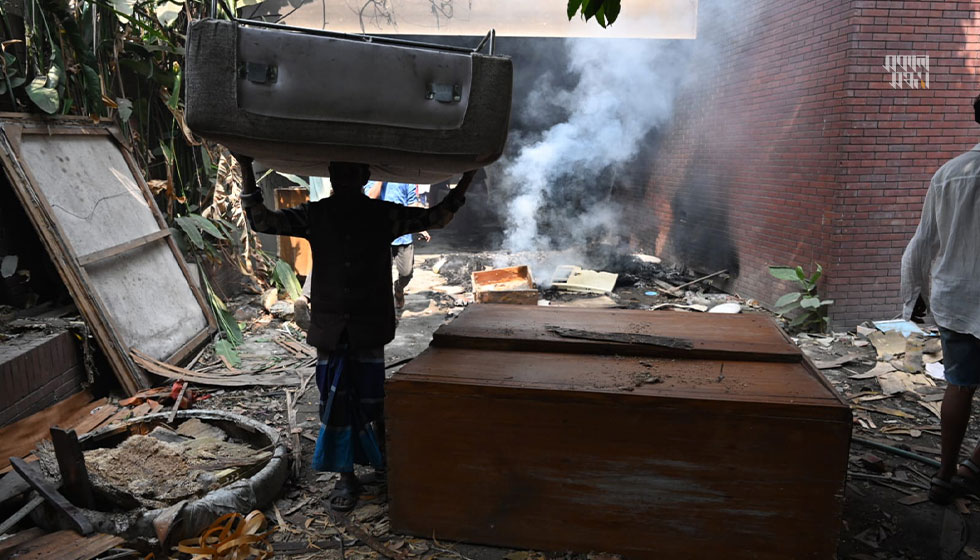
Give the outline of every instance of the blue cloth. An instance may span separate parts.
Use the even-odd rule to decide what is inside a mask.
[[[948,383],[952,385],[970,387],[980,386],[980,339],[970,334],[955,332],[940,326],[940,334],[943,352],[943,363],[945,367],[945,376]]]
[[[413,184],[386,182],[382,184],[380,199],[404,206],[414,206],[419,204],[417,192],[417,186]],[[392,243],[393,246],[406,245],[413,243],[413,234],[406,234],[395,239]]]
[[[371,465],[378,469],[385,468],[379,426],[384,420],[383,404],[384,398],[384,368],[383,349],[379,348],[368,351],[352,351],[344,344],[324,359],[318,359],[316,367],[316,379],[320,394],[320,409],[321,429],[317,440],[313,458],[313,469],[318,471],[353,472],[354,464]]]

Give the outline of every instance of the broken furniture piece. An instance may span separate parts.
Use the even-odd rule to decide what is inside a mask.
[[[186,46],[186,123],[195,133],[228,147],[231,151],[251,156],[270,168],[301,175],[328,176],[328,162],[337,161],[370,164],[372,179],[434,184],[492,163],[501,155],[507,137],[512,93],[512,66],[510,58],[492,55],[492,33],[475,49],[435,45],[390,38],[347,34],[241,19],[229,15],[230,19],[201,19],[189,23]],[[491,55],[480,54],[481,48],[489,43]]]
[[[611,293],[615,287],[619,274],[589,270],[573,265],[560,265],[556,270],[552,278],[552,286],[561,290],[576,292],[582,292],[602,294]]]
[[[133,550],[131,554],[122,554],[126,551],[113,550],[125,541],[121,537],[107,534],[93,534],[84,537],[73,531],[65,530],[47,533],[37,527],[21,531],[0,542],[0,558],[29,558],[33,560],[89,560],[97,558],[132,558],[139,557]],[[107,556],[103,555],[108,551],[113,551]]]
[[[539,292],[534,286],[530,270],[526,265],[472,272],[471,276],[475,302],[480,303],[503,303],[527,305],[537,305],[539,298]]]
[[[77,306],[95,336],[124,391],[130,395],[150,386],[149,380],[128,355],[131,349],[138,349],[154,359],[177,364],[205,343],[217,327],[206,300],[197,288],[140,171],[116,129],[105,125],[93,125],[89,118],[48,118],[6,115],[0,119],[0,163]]]
[[[833,558],[837,547],[851,430],[851,409],[770,318],[760,314],[719,315],[640,311],[487,305],[471,306],[435,333],[431,347],[396,373],[386,388],[391,531],[521,549],[586,552],[600,550],[635,558]]]

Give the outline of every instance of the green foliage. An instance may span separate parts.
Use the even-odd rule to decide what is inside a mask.
[[[232,348],[236,347],[244,341],[244,337],[240,327],[234,317],[225,304],[215,293],[205,275],[204,283],[208,298],[220,328],[228,343]]]
[[[823,273],[821,265],[817,264],[816,270],[808,276],[801,266],[791,267],[769,267],[769,274],[778,279],[796,283],[800,290],[783,294],[775,303],[775,307],[778,314],[785,319],[789,320],[789,328],[804,331],[812,329],[823,331],[827,324],[826,309],[835,300],[821,300],[817,294],[817,284]],[[795,315],[791,320],[787,315]]]
[[[215,342],[214,347],[215,354],[224,357],[232,367],[240,367],[242,364],[242,360],[232,344],[227,340],[222,339]]]
[[[302,287],[298,279],[291,266],[283,260],[278,260],[273,268],[272,277],[275,284],[289,295],[290,299],[295,300],[302,296]]]
[[[218,226],[234,227],[222,220],[213,221],[198,214],[190,214],[177,217],[174,221],[193,246],[211,258],[217,258],[219,254],[218,248],[209,238],[218,241],[233,242],[235,236],[229,234],[227,229],[223,230]]]
[[[568,0],[567,7],[567,16],[570,21],[578,12],[587,22],[594,16],[601,27],[605,28],[615,22],[619,15],[621,7],[620,0]]]
[[[184,125],[182,70],[184,39],[182,32],[189,18],[201,17],[207,9],[205,3],[182,0],[24,0],[25,19],[7,13],[0,2],[0,111],[40,112],[53,115],[68,114],[117,119],[147,180],[166,180],[169,188],[159,194],[169,220],[210,204],[214,172],[206,151],[199,149],[200,143]]]

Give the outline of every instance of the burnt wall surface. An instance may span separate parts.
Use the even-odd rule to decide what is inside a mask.
[[[725,36],[724,46],[695,55],[696,76],[680,92],[673,118],[648,163],[650,178],[643,189],[635,189],[629,215],[635,245],[705,272],[726,268],[735,275],[729,289],[770,303],[792,287],[769,277],[768,265],[823,265],[827,272],[822,296],[836,300],[830,314],[834,325],[847,326],[865,319],[891,317],[900,312],[898,297],[901,253],[915,229],[930,176],[942,163],[980,141],[980,127],[973,123],[970,103],[979,90],[977,49],[980,20],[971,19],[980,2],[915,2],[860,0],[776,0],[740,1],[736,18],[709,18],[721,0],[701,0],[698,41]],[[890,73],[883,68],[886,55],[929,54],[931,63],[929,89],[892,89]]]

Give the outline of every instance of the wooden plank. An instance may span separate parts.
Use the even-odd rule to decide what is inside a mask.
[[[77,434],[85,434],[96,429],[107,422],[113,416],[117,413],[118,409],[115,405],[109,405],[107,404],[100,407],[98,411],[83,418],[78,422],[71,426]]]
[[[22,457],[30,452],[38,442],[48,437],[48,430],[52,425],[61,424],[67,424],[71,419],[92,409],[92,396],[88,391],[84,391],[35,414],[0,429],[0,467],[6,467],[8,463],[6,458],[12,456]]]
[[[91,523],[79,509],[61,495],[58,490],[32,467],[17,457],[11,457],[10,462],[16,472],[36,490],[48,503],[65,516],[75,530],[83,535],[91,534],[94,530]]]
[[[456,319],[438,329],[433,336],[433,346],[496,350],[542,351],[570,353],[623,354],[671,358],[798,362],[803,360],[802,353],[767,315],[755,314],[728,315],[684,313],[661,311],[534,307],[515,308],[505,305],[486,304],[467,307]],[[591,332],[599,336],[612,333],[693,340],[693,348],[670,348],[626,344],[608,341],[565,338],[548,330],[549,326]]]
[[[301,382],[295,375],[285,374],[276,375],[265,373],[250,374],[244,373],[227,375],[212,373],[197,372],[174,366],[153,359],[134,349],[131,353],[135,361],[142,367],[155,374],[169,379],[190,381],[204,385],[237,387],[258,385],[263,386],[276,386],[297,385]]]
[[[716,406],[720,403],[745,403],[741,411],[771,415],[773,410],[785,410],[790,414],[838,419],[849,417],[850,408],[840,403],[836,396],[810,375],[804,365],[799,363],[702,360],[680,360],[623,356],[582,355],[539,352],[495,351],[431,347],[398,371],[389,382],[389,386],[415,392],[450,392],[460,394],[478,391],[482,394],[493,395],[513,389],[526,390],[528,401],[549,400],[572,400],[604,403],[608,406],[646,406],[661,400],[691,400]]]
[[[170,230],[161,230],[156,232],[150,233],[118,245],[81,256],[77,259],[80,266],[88,266],[123,254],[158,240],[170,236]]]
[[[33,511],[37,507],[44,502],[44,498],[39,496],[34,498],[15,512],[15,513],[1,523],[0,524],[0,535],[3,535]]]
[[[74,532],[68,530],[39,535],[30,540],[25,540],[16,547],[10,548],[6,553],[0,554],[0,560],[8,558],[15,558],[27,560],[93,560],[105,552],[122,544],[125,540],[117,536],[98,533],[87,537],[83,537]]]
[[[851,426],[849,421],[750,414],[752,408],[692,401],[656,403],[633,394],[608,400],[538,399],[539,390],[471,386],[445,392],[446,384],[430,384],[423,392],[415,382],[386,385],[391,532],[523,549],[577,551],[601,550],[634,558],[751,558],[755,559],[832,558],[836,552]],[[441,457],[436,465],[426,458]]]
[[[33,527],[19,532],[0,542],[0,559],[8,558],[8,551],[14,550],[25,543],[33,541],[41,537],[47,533],[42,529],[37,527]]]
[[[83,508],[92,509],[95,502],[90,479],[87,470],[83,453],[74,430],[66,430],[56,427],[51,427],[50,432],[66,496],[69,500]]]
[[[628,345],[653,346],[677,349],[692,349],[694,345],[691,340],[674,337],[659,336],[631,333],[600,333],[579,329],[570,329],[554,325],[546,325],[545,329],[563,338],[594,341],[615,342]]]
[[[0,477],[0,505],[8,500],[29,490],[30,487],[20,476],[13,472],[7,472]]]

